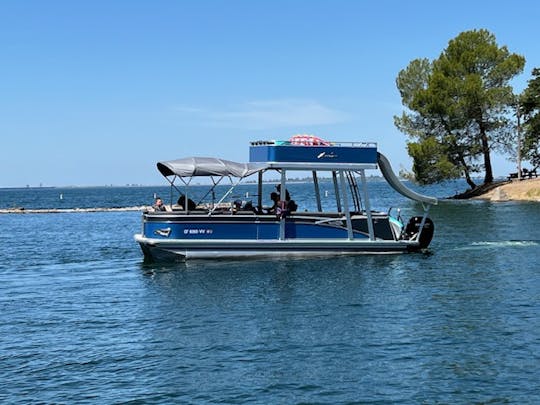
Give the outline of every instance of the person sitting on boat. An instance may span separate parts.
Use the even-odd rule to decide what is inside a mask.
[[[289,192],[286,188],[285,191],[285,195],[286,207],[289,212],[292,212],[297,211],[298,206],[297,205],[294,200],[292,200]],[[279,195],[281,194],[281,185],[279,184],[275,186]]]
[[[251,211],[258,215],[259,211],[256,207],[253,206],[253,202],[251,201],[247,201],[242,208],[245,211]]]
[[[242,208],[242,200],[237,199],[232,202],[230,211],[234,214],[241,210]]]
[[[271,194],[271,198],[273,202],[273,206],[268,209],[268,214],[275,214],[279,217],[283,217],[287,216],[291,212],[297,210],[297,206],[294,200],[287,201],[285,200],[280,200],[279,193],[273,192]]]
[[[155,201],[152,207],[155,211],[166,211],[166,207],[163,203],[162,199],[160,197],[156,197]]]
[[[278,193],[274,192],[271,192],[270,197],[271,201],[272,199],[273,205],[268,209],[268,213],[271,214],[275,214],[278,208],[279,204],[279,197]]]
[[[285,200],[290,202],[291,198],[289,191],[286,189],[285,190]],[[277,194],[280,195],[281,195],[281,185],[279,184],[277,185],[276,186]]]
[[[290,212],[294,212],[297,211],[298,207],[294,200],[290,199],[292,200],[288,201],[288,208]]]
[[[177,202],[178,205],[182,207],[182,209],[185,209],[186,207],[186,197],[183,193],[179,198]],[[187,208],[190,212],[191,211],[196,209],[196,203],[192,200],[188,198],[187,201]]]

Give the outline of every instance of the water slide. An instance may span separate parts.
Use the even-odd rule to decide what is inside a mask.
[[[438,202],[437,198],[433,197],[426,196],[418,193],[406,187],[399,179],[395,174],[392,169],[391,165],[388,159],[382,154],[378,151],[378,164],[381,172],[388,183],[398,192],[408,198],[419,202],[431,204],[436,205]]]

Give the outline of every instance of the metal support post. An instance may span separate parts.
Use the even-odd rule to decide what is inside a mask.
[[[320,192],[318,180],[317,173],[316,171],[312,171],[314,187],[315,187],[315,193],[317,206],[318,212],[322,212],[322,208]]]
[[[342,170],[340,170],[339,173],[341,185],[341,189],[343,200],[343,204],[345,211],[347,230],[348,239],[353,241],[354,237],[352,226],[352,222],[349,207],[348,200],[348,196],[346,186],[345,178]]]
[[[365,171],[363,168],[360,173],[362,184],[363,194],[363,198],[366,211],[368,228],[370,240],[375,240],[375,237],[372,217],[371,212],[370,202],[368,194],[367,184],[365,175]]]

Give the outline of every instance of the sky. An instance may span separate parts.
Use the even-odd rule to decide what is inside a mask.
[[[456,35],[471,29],[486,29],[495,35],[498,44],[526,57],[525,71],[512,82],[517,93],[525,88],[534,67],[540,67],[540,3],[533,1],[412,1],[222,0],[178,1],[96,0],[80,1],[4,0],[0,4],[0,187],[50,186],[153,185],[164,184],[155,162],[191,156],[212,156],[243,162],[248,160],[249,141],[265,139],[287,140],[294,134],[309,133],[331,141],[372,141],[389,158],[396,172],[403,168],[411,170],[412,162],[406,151],[407,137],[396,129],[392,118],[404,111],[394,79],[414,58],[436,59]],[[516,165],[498,155],[494,159],[495,176],[506,176]]]

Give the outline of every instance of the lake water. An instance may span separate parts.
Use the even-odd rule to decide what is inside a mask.
[[[171,265],[143,264],[142,253],[131,237],[141,229],[139,212],[116,212],[0,215],[0,403],[223,403],[232,404],[357,403],[540,404],[540,204],[507,202],[447,201],[431,210],[436,232],[428,255],[416,254],[284,260],[228,261],[195,261]],[[156,187],[0,190],[0,207],[51,208],[137,206],[151,203],[154,193],[168,198],[169,189]],[[369,187],[377,194],[373,208],[401,207],[405,218],[421,208],[395,194],[383,183],[373,183]],[[464,188],[462,184],[448,184],[422,190],[426,193],[444,197]],[[301,207],[311,190],[298,183],[288,188]]]

